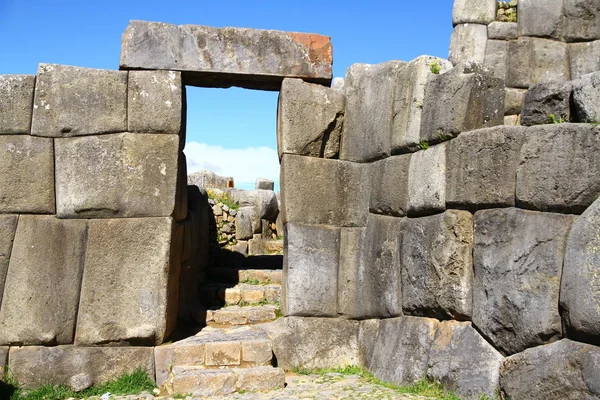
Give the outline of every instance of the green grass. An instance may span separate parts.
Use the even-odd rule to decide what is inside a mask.
[[[429,65],[431,73],[436,74],[440,74],[441,68],[440,60],[439,59],[435,59],[437,60],[432,61]]]
[[[548,118],[546,122],[548,124],[556,124],[568,122],[568,121],[563,118],[562,116],[558,116],[558,117],[554,114],[549,114]]]
[[[213,190],[209,189],[207,192],[209,199],[213,200],[217,203],[221,203],[225,205],[230,209],[237,210],[240,208],[239,204],[238,204],[231,199],[226,193],[222,195],[217,195]]]
[[[424,150],[429,148],[429,146],[430,146],[428,142],[424,140],[420,141],[418,146],[419,148]]]
[[[112,395],[121,395],[138,394],[145,391],[151,392],[156,387],[155,383],[144,370],[139,369],[131,373],[124,374],[115,380],[107,382],[91,387],[80,392],[75,392],[65,385],[57,385],[47,384],[36,389],[27,390],[21,389],[15,379],[11,375],[8,371],[7,377],[0,387],[0,399],[5,400],[59,400],[71,398],[79,399],[94,396],[100,396],[109,391]]]

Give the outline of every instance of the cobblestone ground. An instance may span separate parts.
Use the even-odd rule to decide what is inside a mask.
[[[261,393],[238,393],[226,396],[203,397],[210,400],[222,399],[259,400],[316,399],[320,400],[339,399],[363,399],[434,400],[434,398],[404,394],[400,394],[383,386],[371,383],[355,375],[344,375],[336,373],[328,373],[324,375],[300,375],[290,374],[286,375],[286,387],[279,390]],[[155,397],[148,394],[146,395],[110,397],[110,399],[121,400],[135,400],[139,399],[150,400],[166,400],[172,398],[166,397]],[[186,397],[185,400],[191,400],[193,397]]]

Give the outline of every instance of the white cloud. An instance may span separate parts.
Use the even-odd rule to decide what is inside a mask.
[[[204,169],[210,170],[220,175],[234,177],[235,187],[246,188],[253,188],[256,178],[266,178],[278,182],[279,180],[279,163],[277,151],[274,149],[266,147],[254,147],[235,149],[227,149],[220,146],[213,146],[197,142],[187,142],[185,148],[185,152],[187,160],[188,173],[194,172]]]

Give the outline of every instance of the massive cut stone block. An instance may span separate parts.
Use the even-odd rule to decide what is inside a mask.
[[[439,322],[435,319],[412,317],[402,317],[400,318],[386,319],[381,321],[376,344],[372,356],[369,369],[378,379],[399,385],[416,382],[425,378],[428,366],[428,358],[431,347],[434,341]]]
[[[307,83],[299,79],[284,79],[282,84],[278,102],[277,127],[278,151],[280,159],[284,153],[304,155],[313,157],[336,158],[339,154],[340,139],[344,117],[344,95],[342,91],[332,89],[319,85]]]
[[[35,79],[35,75],[0,75],[0,134],[30,134]]]
[[[572,43],[568,44],[569,67],[570,73],[570,78],[574,80],[586,74],[598,71],[600,70],[600,40],[590,42]]]
[[[549,345],[536,347],[507,358],[500,369],[500,383],[502,391],[511,399],[537,400],[558,399],[572,400],[587,399],[600,399],[600,386],[598,374],[600,370],[600,348],[565,339]]]
[[[375,162],[370,165],[370,183],[371,189],[369,210],[374,213],[398,216],[405,216],[408,208],[408,182],[409,168],[411,157],[410,153],[405,155],[393,156]]]
[[[120,133],[108,135],[57,139],[55,143],[56,159],[56,181],[57,215],[63,218],[91,218],[169,216],[175,211],[178,164],[178,136],[172,135]]]
[[[528,128],[521,152],[521,159],[517,172],[516,193],[517,203],[524,208],[546,211],[555,211],[571,213],[582,213],[600,194],[600,164],[596,156],[600,151],[600,136],[596,127],[589,124],[552,124]]]
[[[487,25],[479,24],[466,23],[455,26],[450,39],[449,60],[454,66],[462,62],[473,61],[483,63],[486,51],[487,33]]]
[[[80,289],[85,256],[87,221],[83,220],[71,221],[60,220],[53,216],[43,216],[21,215],[17,226],[0,309],[0,344],[40,344],[51,345],[72,343],[76,323]]]
[[[499,388],[499,369],[504,357],[488,343],[472,326],[470,322],[442,321],[439,325],[434,342],[429,353],[427,374],[428,378],[442,383],[444,387],[454,392],[462,399],[479,399],[484,395],[494,399]]]
[[[359,322],[335,318],[286,317],[267,324],[260,324],[259,329],[266,331],[273,341],[273,351],[277,359],[278,367],[288,370],[295,368],[331,368],[358,365],[358,340]]]
[[[589,342],[600,345],[600,251],[600,203],[600,199],[594,202],[573,224],[568,238],[561,284],[560,305],[567,336],[576,340]]]
[[[464,211],[449,210],[441,214],[419,218],[408,218],[403,227],[401,249],[400,247],[402,275],[402,306],[405,314],[443,319],[470,319],[472,312],[472,284],[473,280],[472,259],[473,237],[473,219],[471,213]]]
[[[122,38],[120,69],[152,69],[182,71],[183,83],[189,85],[211,87],[223,87],[238,86],[252,89],[279,90],[283,78],[299,78],[328,86],[332,77],[332,48],[330,38],[316,34],[300,33],[228,27],[222,28],[194,25],[183,25],[179,26],[162,23],[141,21],[131,21]]]
[[[54,151],[52,139],[37,138],[26,135],[12,135],[8,136],[0,135],[0,213],[54,213],[55,208],[54,179]]]
[[[528,88],[529,86],[537,83],[555,81],[566,81],[570,79],[567,49],[567,44],[562,42],[553,40],[529,37],[522,37],[517,40],[510,41],[508,47],[508,58],[507,65],[506,86],[516,88]],[[532,2],[535,0],[528,0]]]
[[[340,153],[340,159],[360,162],[376,160],[389,156],[391,152],[391,146],[392,125],[394,109],[395,88],[401,75],[406,67],[406,63],[399,61],[391,61],[376,65],[362,64],[353,64],[346,72],[344,91],[346,99],[346,107]]]
[[[0,293],[4,293],[4,286],[10,258],[13,246],[13,242],[18,220],[18,215],[0,215]]]
[[[284,154],[281,165],[281,196],[283,219],[284,223],[294,222],[309,224],[318,224],[340,226],[366,226],[369,203],[369,165],[337,160],[330,160]]]
[[[445,210],[446,194],[446,142],[438,145],[430,147],[423,151],[417,152],[411,155],[408,177],[408,208],[407,212],[409,216],[413,216],[429,214]]]
[[[531,86],[525,95],[524,102],[521,112],[521,125],[528,126],[557,122],[561,120],[570,121],[571,114],[570,109],[572,84],[569,80],[568,82],[549,82],[536,84]],[[551,115],[554,116],[554,120],[551,119]]]
[[[36,81],[31,135],[50,137],[66,137],[120,132],[127,131],[127,72],[74,67],[54,64],[40,64]]]
[[[495,20],[496,14],[496,9],[497,5],[495,0],[456,0],[453,5],[452,20],[454,25],[469,23],[483,24],[486,25]]]
[[[180,72],[170,71],[129,71],[128,76],[128,131],[132,132],[153,133],[163,133],[179,135],[182,131],[185,114],[183,107],[183,88]]]
[[[488,25],[488,39],[507,40],[512,40],[518,38],[518,24],[515,22],[506,22],[494,21]]]
[[[567,238],[574,216],[534,212],[509,208],[479,211],[475,214],[474,253],[473,322],[482,333],[502,352],[508,355],[517,353],[530,347],[558,340],[563,336],[558,308],[561,273]]]
[[[276,193],[271,190],[266,190],[259,189],[255,190],[234,190],[228,191],[228,194],[231,199],[242,207],[251,206],[256,210],[257,218],[259,219],[266,219],[271,220],[276,218],[278,214],[278,203]],[[260,226],[260,221],[258,221],[258,225]]]
[[[282,310],[285,315],[302,316],[336,316],[337,308],[337,284],[340,244],[340,228],[289,223],[286,226],[284,260],[284,280],[282,288]]]
[[[27,347],[11,347],[9,354],[9,368],[23,388],[36,388],[49,383],[70,386],[75,378],[84,378],[89,382],[90,386],[118,378],[125,373],[130,373],[138,369],[145,371],[150,377],[154,378],[154,366],[153,347],[91,347],[63,346],[49,347],[29,346]]]
[[[446,185],[446,207],[476,209],[498,206],[513,206],[515,202],[515,179],[519,158],[519,154],[523,138],[523,128],[503,126],[465,133],[448,143],[447,156]]]
[[[563,0],[520,0],[518,6],[518,32],[519,36],[533,36],[560,39],[562,35]]]
[[[381,320],[379,319],[360,320],[358,340],[359,347],[358,351],[359,355],[359,365],[364,368],[368,368],[376,344]]]
[[[400,258],[400,244],[404,219],[373,214],[369,214],[367,228],[342,228],[340,238],[340,253],[338,287],[338,313],[356,319],[393,317],[402,315],[402,304]]]
[[[508,54],[507,55],[508,47],[508,42],[504,40],[487,40],[486,51],[484,61],[484,65],[491,70],[493,76],[499,79],[506,80],[506,65]]]
[[[421,128],[421,139],[431,144],[445,140],[466,131],[503,124],[504,104],[504,85],[501,79],[494,78],[490,72],[480,64],[474,63],[465,63],[457,66],[448,72],[431,79],[426,88]]]
[[[179,283],[179,266],[176,252],[182,247],[174,233],[174,228],[172,218],[159,218],[90,220],[85,268],[82,285],[75,341],[77,345],[86,345],[124,342],[149,345],[162,343],[172,330],[177,316],[177,287]]]
[[[563,25],[562,35],[565,40],[569,42],[590,41],[588,40],[600,39],[600,4],[596,1],[574,0],[564,0],[563,17],[562,23]]]
[[[573,82],[573,93],[572,100],[574,107],[575,115],[577,122],[588,122],[595,123],[600,122],[600,73],[591,73],[583,76]]]

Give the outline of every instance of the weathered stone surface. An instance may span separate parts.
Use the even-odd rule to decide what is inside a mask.
[[[106,133],[123,132],[127,130],[127,72],[92,69],[53,64],[40,64],[36,82],[31,131],[31,135],[50,137],[68,137]]]
[[[4,293],[4,286],[12,250],[13,246],[13,242],[17,226],[18,215],[0,215],[0,293]]]
[[[388,62],[374,65],[364,64],[352,64],[346,72],[344,91],[346,99],[346,105],[340,153],[340,159],[360,162],[376,160],[391,155],[391,142],[394,105],[394,92],[400,76],[406,67],[406,63],[399,61],[390,61]]]
[[[214,369],[208,370],[195,367],[181,366],[175,366],[165,387],[168,394],[172,395],[185,393],[195,397],[202,396],[224,396],[235,392],[237,379],[233,369]]]
[[[579,122],[600,122],[600,72],[587,74],[573,82],[573,98],[572,96],[576,120]]]
[[[16,231],[0,311],[0,344],[40,344],[51,345],[72,343],[76,320],[85,253],[87,221],[83,220],[71,221],[60,220],[53,216],[20,215]]]
[[[31,126],[33,96],[35,83],[35,75],[0,75],[0,134],[29,134]]]
[[[205,346],[206,357],[205,362],[207,366],[217,367],[232,366],[239,366],[241,363],[241,342],[218,342],[216,343],[206,343]]]
[[[195,185],[202,188],[223,189],[228,188],[228,182],[231,181],[233,182],[233,177],[220,176],[211,171],[207,170],[202,170],[188,174],[188,185]]]
[[[537,83],[555,81],[566,81],[570,79],[567,49],[567,44],[559,41],[530,37],[522,37],[517,40],[509,41],[507,67],[506,86],[516,88],[528,88],[529,86]]]
[[[358,341],[359,345],[359,365],[364,368],[368,368],[377,340],[381,320],[379,319],[360,320]]]
[[[408,206],[407,215],[412,216],[429,214],[444,210],[446,199],[446,143],[443,143],[415,153],[411,155],[408,177]]]
[[[27,135],[12,135],[8,136],[0,135],[0,213],[54,213],[55,207],[54,180],[54,151],[52,139],[38,138]]]
[[[9,369],[17,378],[20,385],[25,388],[35,388],[48,383],[61,384],[68,384],[72,377],[81,374],[87,374],[94,385],[100,383],[118,378],[125,373],[130,373],[138,369],[146,371],[150,377],[154,377],[154,365],[153,348],[149,347],[81,347],[68,346],[44,347],[33,346],[19,347],[11,347],[9,355]]]
[[[108,135],[57,139],[55,143],[56,159],[56,181],[57,215],[63,218],[93,218],[170,216],[175,209],[178,168],[178,136],[172,135],[120,133]]]
[[[515,22],[507,22],[493,21],[488,26],[488,39],[509,40],[518,39],[518,24]]]
[[[370,165],[370,201],[369,210],[374,213],[398,216],[406,216],[408,205],[408,184],[409,168],[411,157],[411,153],[406,155],[392,156],[375,162]]]
[[[520,116],[518,115],[507,115],[509,116],[504,116],[504,125],[509,126],[520,126]]]
[[[595,346],[579,343],[565,339],[549,345],[536,347],[507,358],[502,365],[500,371],[500,384],[503,393],[512,399],[536,400],[557,399],[573,400],[584,399],[600,399],[600,388],[598,372],[600,368],[600,349]]]
[[[558,308],[561,273],[567,238],[574,216],[526,211],[513,208],[478,211],[475,215],[474,249],[473,322],[482,333],[502,352],[508,355],[517,353],[530,347],[558,340],[563,336]]]
[[[273,191],[274,189],[274,181],[268,179],[262,178],[257,178],[255,184],[255,189],[258,190],[266,190]]]
[[[255,207],[241,207],[238,211],[236,215],[235,227],[236,231],[236,240],[243,240],[252,239],[253,235],[253,220],[257,219]]]
[[[598,41],[575,43],[569,43],[568,45],[569,67],[571,79],[576,79],[586,74],[600,70],[600,40],[596,40]]]
[[[88,388],[92,386],[93,382],[89,374],[84,373],[80,373],[75,375],[70,378],[68,382],[68,386],[75,392],[79,392]]]
[[[495,20],[496,14],[496,7],[497,5],[495,0],[487,0],[483,1],[479,0],[455,0],[453,7],[452,20],[454,25],[469,23],[483,24],[486,25]]]
[[[282,288],[282,311],[285,315],[302,316],[337,316],[337,294],[338,258],[340,247],[340,228],[289,223],[286,226],[284,260],[284,280]]]
[[[123,36],[122,40],[120,69],[155,69],[183,71],[183,83],[187,85],[214,87],[238,86],[252,89],[279,90],[283,78],[299,78],[329,86],[332,76],[332,45],[329,37],[314,34],[228,27],[222,28],[194,25],[183,25],[179,26],[161,23],[141,21],[131,21]]]
[[[600,150],[600,136],[597,128],[589,124],[551,124],[528,128],[521,152],[521,158],[516,177],[516,200],[520,207],[544,211],[555,211],[571,213],[581,213],[594,202],[600,193],[600,163],[596,160]]]
[[[562,25],[563,23],[562,35],[565,40],[569,42],[587,41],[596,39],[600,39],[600,4],[596,1],[574,0],[564,0],[563,16]]]
[[[447,156],[446,185],[446,207],[476,209],[498,206],[513,206],[515,202],[515,179],[523,136],[522,128],[502,126],[465,133],[448,143]]]
[[[520,0],[518,6],[518,32],[519,36],[526,36],[549,37],[556,39],[560,39],[562,35],[562,24],[563,0]]]
[[[180,72],[170,71],[129,71],[128,76],[128,131],[132,132],[153,133],[163,133],[179,135],[182,129],[185,112],[183,108],[183,88]]]
[[[560,306],[567,337],[577,340],[588,342],[600,345],[600,268],[600,254],[598,250],[600,246],[600,200],[596,200],[583,214],[574,221],[569,234],[564,262],[561,285]]]
[[[570,82],[549,82],[532,85],[527,92],[524,99],[524,103],[521,112],[521,125],[525,126],[529,126],[553,122],[550,115],[554,115],[554,120],[558,122],[561,118],[566,121],[570,121],[571,117],[570,112],[570,104],[572,88],[572,83]]]
[[[0,379],[4,380],[6,372],[7,372],[7,364],[8,360],[9,348],[8,346],[3,346],[5,347],[0,347]]]
[[[428,357],[439,323],[436,319],[409,317],[402,317],[400,318],[386,319],[381,321],[376,344],[372,356],[369,369],[380,380],[397,384],[413,383],[425,378],[428,366]]]
[[[273,351],[277,359],[278,366],[286,370],[290,370],[294,368],[328,368],[358,365],[358,340],[359,322],[341,319],[305,317],[285,317],[268,324],[259,325],[259,329],[264,330],[273,341]]]
[[[284,153],[304,155],[313,157],[336,158],[339,154],[340,139],[344,117],[344,96],[343,92],[319,85],[307,83],[299,79],[284,79],[282,84],[278,102],[277,125],[278,151],[280,159]]]
[[[238,390],[257,391],[269,391],[283,388],[285,385],[285,374],[284,370],[280,368],[264,367],[256,367],[254,368],[244,368],[236,369],[235,371],[237,378],[236,386]]]
[[[266,219],[271,220],[276,218],[279,208],[277,198],[275,192],[271,190],[262,190],[234,190],[227,192],[231,200],[243,207],[250,206],[254,207],[256,211],[258,219],[253,227],[255,233],[259,233],[261,225],[260,219]]]
[[[487,37],[487,25],[468,23],[455,26],[450,39],[449,60],[454,66],[462,62],[473,61],[483,63],[485,57]]]
[[[75,340],[76,345],[100,344],[115,342],[128,342],[134,344],[160,344],[174,327],[177,311],[177,286],[179,282],[179,266],[176,262],[178,241],[173,232],[173,223],[171,217],[161,218],[89,220],[89,225],[85,272],[83,279]]]
[[[504,111],[505,115],[511,115],[520,114],[524,101],[527,90],[523,89],[509,88],[505,88],[505,106]]]
[[[403,228],[401,249],[402,293],[402,305],[404,313],[408,315],[431,317],[442,319],[456,319],[461,320],[470,319],[472,312],[472,283],[473,279],[472,262],[473,234],[473,219],[471,214],[465,211],[449,210],[441,214],[419,218],[407,219]]]
[[[508,42],[504,40],[488,40],[487,42],[484,60],[484,65],[488,67],[494,77],[504,81],[506,78],[506,69],[508,54]]]
[[[442,321],[439,325],[428,359],[427,378],[441,382],[448,389],[453,391],[462,399],[480,399],[483,394],[493,399],[499,388],[499,369],[504,357],[488,343],[472,326],[470,322]]]
[[[426,141],[430,144],[446,140],[463,132],[475,129],[503,124],[504,98],[504,85],[501,79],[494,78],[488,70],[480,64],[474,63],[465,63],[457,66],[448,72],[431,79],[426,88],[421,128],[421,140]]]
[[[349,317],[358,319],[382,317],[393,317],[402,315],[402,304],[400,258],[400,244],[404,219],[373,214],[369,214],[367,228],[342,228],[340,236],[340,259],[338,285],[338,313]]]
[[[284,155],[281,164],[281,184],[283,223],[294,222],[312,224],[320,224],[340,226],[365,226],[369,207],[369,165],[337,160],[330,160],[292,155]]]

